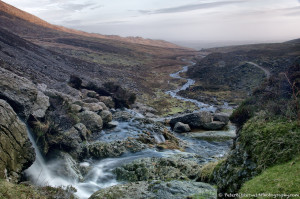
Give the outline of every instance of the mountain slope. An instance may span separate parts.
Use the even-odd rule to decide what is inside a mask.
[[[22,71],[27,77],[31,76],[40,81],[46,83],[58,81],[61,82],[66,82],[71,74],[77,75],[84,79],[101,83],[109,81],[114,81],[124,85],[124,86],[141,93],[152,93],[156,89],[166,86],[169,78],[169,74],[178,68],[183,62],[179,59],[180,57],[193,56],[196,52],[188,49],[176,47],[171,44],[165,42],[132,38],[124,38],[91,34],[52,25],[32,15],[0,1],[0,26],[3,33],[0,44],[3,49],[0,54],[0,58],[8,64],[11,70]],[[19,49],[18,46],[24,46]]]
[[[43,27],[68,33],[75,34],[82,36],[92,37],[104,39],[108,39],[126,42],[140,44],[153,46],[169,48],[183,48],[181,47],[176,45],[162,40],[158,40],[146,39],[139,37],[122,37],[114,35],[105,35],[89,33],[72,29],[66,28],[62,26],[53,25],[35,16],[16,8],[2,1],[0,1],[0,11],[8,14],[22,19],[29,22]]]

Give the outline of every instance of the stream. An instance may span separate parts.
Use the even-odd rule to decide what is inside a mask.
[[[200,155],[203,159],[203,163],[213,161],[218,158],[225,156],[228,152],[231,146],[232,142],[231,140],[220,142],[207,141],[190,137],[183,134],[174,133],[174,135],[184,141],[187,145],[185,152],[183,152],[176,150],[160,150],[153,148],[148,148],[136,153],[128,153],[116,158],[107,158],[100,160],[96,160],[88,159],[78,164],[71,158],[65,158],[64,161],[59,159],[56,160],[46,161],[39,150],[29,128],[28,129],[28,134],[36,153],[36,159],[32,166],[24,172],[32,183],[39,185],[48,185],[56,187],[63,186],[74,186],[77,190],[76,195],[81,199],[87,199],[95,192],[101,189],[122,183],[116,180],[116,176],[112,172],[115,168],[140,158],[151,157],[170,157],[176,154],[195,154]],[[150,132],[158,144],[166,141],[163,135],[151,129],[153,124],[143,123],[140,121],[144,116],[140,114],[136,113],[131,110],[126,110],[124,111],[133,116],[129,121],[118,121],[119,123],[116,128],[108,130],[103,130],[96,139],[106,142],[110,142],[118,140],[124,140],[130,137],[135,138],[142,134],[145,129]],[[176,94],[181,90],[184,90],[195,83],[193,79],[187,79],[187,83],[175,90],[166,92],[173,97],[185,101],[189,101],[194,103],[198,106],[200,111],[215,111],[216,107],[191,99],[187,99]],[[81,168],[89,168],[88,172],[80,179],[78,170],[73,166],[77,164]],[[177,79],[186,79],[184,78],[180,77],[180,73],[186,72],[189,66],[184,66],[182,70],[172,74],[170,76]],[[62,175],[67,171],[69,175]]]

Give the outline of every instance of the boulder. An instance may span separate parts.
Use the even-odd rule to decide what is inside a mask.
[[[107,96],[101,96],[100,95],[99,100],[104,103],[107,107],[111,108],[115,108],[115,104],[112,98],[113,97]]]
[[[20,179],[20,174],[26,169],[34,162],[35,158],[35,152],[30,141],[28,137],[27,130],[25,125],[18,117],[12,108],[8,103],[3,100],[0,100],[0,154],[0,178],[10,180],[15,182]]]
[[[212,186],[208,184],[200,182],[188,181],[183,181],[173,180],[168,182],[160,181],[143,181],[132,183],[122,184],[114,186],[104,189],[102,189],[94,193],[89,199],[101,199],[105,198],[124,199],[143,199],[147,198],[160,199],[172,199],[195,198],[200,198],[213,199],[217,198],[217,190]]]
[[[191,131],[191,130],[188,124],[185,124],[181,122],[177,122],[174,127],[173,130],[178,133],[183,133]]]
[[[197,113],[194,113],[188,114],[178,117],[171,119],[169,124],[170,124],[172,130],[177,122],[181,122],[190,126],[190,128],[203,128],[203,126],[205,123],[209,123],[212,122],[213,117],[211,113],[209,112],[201,112]]]
[[[214,115],[213,120],[214,121],[218,121],[222,122],[226,124],[228,124],[229,120],[229,116],[226,114],[222,113],[218,113]]]
[[[226,123],[218,121],[213,121],[209,123],[206,123],[202,126],[207,130],[219,130],[223,129],[226,125]]]
[[[112,122],[108,122],[106,125],[106,128],[110,128],[108,129],[113,128],[114,128],[118,126],[119,124],[119,122],[115,121],[110,121]]]
[[[7,101],[17,114],[21,116],[21,117],[28,118],[31,113],[38,94],[38,91],[36,87],[32,82],[27,79],[23,77],[21,77],[9,71],[2,68],[0,68],[0,98],[1,98]]]
[[[112,121],[112,113],[111,112],[107,110],[103,110],[100,114],[101,118],[102,118],[103,122],[105,125],[110,122]]]
[[[32,115],[36,118],[43,118],[45,116],[46,112],[50,105],[49,98],[49,97],[45,95],[45,94],[40,91],[38,91],[37,98],[34,104],[33,109]]]
[[[100,117],[97,113],[90,111],[84,111],[78,114],[78,115],[81,122],[82,123],[90,130],[93,132],[97,132],[102,130],[103,126],[103,122],[101,116]]]
[[[99,103],[84,103],[83,106],[84,110],[90,111],[94,112],[99,113],[103,110],[103,106]]]

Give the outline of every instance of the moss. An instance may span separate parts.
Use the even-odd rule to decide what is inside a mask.
[[[267,169],[262,173],[251,180],[245,183],[240,190],[239,193],[244,194],[256,194],[260,193],[281,194],[300,194],[300,156],[291,161],[283,164],[277,165],[273,167]],[[300,198],[298,197],[289,197],[292,198]],[[248,198],[254,198],[252,197],[245,197]],[[262,196],[257,198],[263,198]]]
[[[202,182],[211,182],[213,177],[213,171],[225,160],[218,160],[220,161],[211,162],[207,164],[206,164],[201,168],[200,175],[198,180],[200,180]]]
[[[253,160],[257,163],[258,169],[262,169],[266,168],[275,164],[282,163],[288,161],[300,153],[300,129],[296,121],[288,121],[284,119],[274,119],[269,121],[258,116],[250,120],[245,124],[243,128],[240,136],[240,140],[244,147],[247,152]]]
[[[43,195],[38,193],[35,189],[30,186],[22,185],[16,185],[8,182],[4,180],[0,180],[0,199],[17,199],[15,198],[22,199],[34,198],[37,199],[45,199],[47,198]]]

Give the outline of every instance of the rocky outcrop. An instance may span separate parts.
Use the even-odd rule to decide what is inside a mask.
[[[220,130],[222,129],[228,124],[229,120],[229,116],[224,114],[216,114],[214,115],[209,112],[197,112],[199,113],[194,113],[188,114],[171,119],[169,125],[170,123],[171,128],[175,131],[175,126],[178,122],[186,124],[192,129],[196,129],[215,130]]]
[[[125,199],[143,199],[147,198],[160,199],[171,199],[194,198],[201,198],[212,199],[216,198],[216,191],[211,185],[199,182],[187,181],[179,181],[173,180],[175,181],[162,182],[164,181],[143,181],[132,183],[118,185],[105,189],[100,190],[93,194],[89,199],[100,199],[104,198]]]
[[[191,131],[191,130],[188,124],[185,124],[181,122],[177,122],[174,127],[173,130],[178,133],[183,133]]]
[[[127,152],[136,152],[141,151],[147,147],[148,146],[134,139],[129,139],[122,141],[116,141],[108,143],[106,142],[95,142],[89,145],[88,148],[89,153],[93,158],[100,159],[110,157],[118,157],[123,154]]]
[[[35,153],[27,134],[27,130],[25,124],[19,119],[14,111],[8,103],[3,100],[0,100],[0,154],[0,178],[7,179],[13,181],[18,181],[20,177],[21,172],[26,169],[32,164],[35,159]]]
[[[16,113],[25,118],[29,118],[28,117],[32,112],[34,104],[37,98],[38,92],[37,88],[35,86],[32,82],[27,79],[23,77],[21,77],[13,73],[2,68],[0,68],[0,98],[1,98],[7,101],[12,107]]]
[[[50,105],[49,99],[50,98],[43,93],[44,92],[38,91],[36,101],[33,106],[33,110],[32,115],[36,118],[43,118],[45,116],[46,112]]]
[[[180,180],[195,179],[200,175],[201,166],[198,162],[197,157],[193,159],[188,158],[181,156],[172,156],[174,157],[162,158],[144,158],[136,160],[131,163],[122,166],[115,169],[114,172],[116,175],[118,180],[135,182],[133,181],[161,180],[165,180],[176,179]]]

